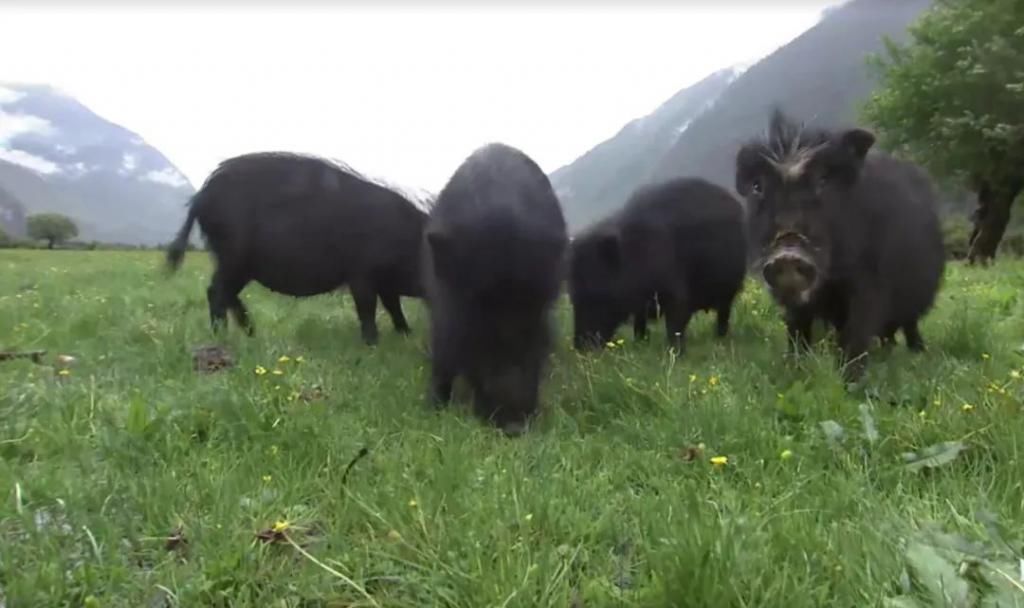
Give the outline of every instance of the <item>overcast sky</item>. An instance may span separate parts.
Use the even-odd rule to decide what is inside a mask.
[[[521,147],[548,172],[566,164],[634,118],[646,114],[677,91],[720,68],[761,58],[813,25],[830,0],[676,2],[674,7],[655,3],[535,3],[475,8],[463,3],[351,5],[332,8],[314,2],[246,7],[220,3],[204,7],[191,3],[143,8],[120,6],[77,6],[43,3],[0,6],[0,81],[48,83],[67,91],[101,115],[136,132],[167,155],[197,187],[221,159],[249,151],[279,149],[337,157],[366,172],[410,186],[437,191],[471,150],[492,140]]]

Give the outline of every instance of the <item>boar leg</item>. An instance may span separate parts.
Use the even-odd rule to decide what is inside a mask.
[[[436,360],[432,364],[431,377],[428,397],[428,401],[433,407],[441,408],[448,405],[451,399],[454,379],[454,374],[449,366],[444,362],[440,362]]]
[[[716,336],[723,339],[729,332],[731,312],[733,303],[733,299],[731,297],[728,301],[720,305],[716,310]]]
[[[380,296],[381,303],[391,318],[396,331],[402,334],[410,334],[411,330],[403,313],[400,301],[400,297],[396,294],[390,293],[381,293]]]
[[[215,272],[207,289],[207,294],[211,327],[212,330],[215,334],[220,332],[227,325],[227,306],[222,295],[222,287],[219,271]]]
[[[452,344],[452,335],[444,325],[442,319],[435,317],[432,321],[430,342],[431,375],[428,393],[428,403],[434,407],[439,408],[446,406],[451,400],[453,384],[456,374],[456,363],[454,356],[456,345]]]
[[[888,325],[884,330],[880,336],[880,340],[883,348],[889,349],[895,344],[896,334],[899,327],[898,325]]]
[[[685,336],[688,325],[693,315],[693,311],[690,306],[689,299],[683,290],[676,290],[671,297],[662,299],[667,337],[670,348],[675,348],[681,355],[685,348]]]
[[[848,382],[856,382],[860,380],[866,368],[867,351],[872,338],[880,333],[879,319],[884,317],[879,309],[880,299],[872,291],[857,293],[850,305],[848,318],[842,329],[840,336],[844,367],[844,379]]]
[[[642,308],[634,312],[633,327],[634,338],[638,340],[644,340],[648,337],[647,324],[647,319],[648,313],[646,304]]]
[[[241,300],[238,291],[230,300],[228,305],[236,322],[248,336],[254,336],[254,329],[249,317],[247,309]]]
[[[785,316],[785,321],[789,345],[789,350],[790,354],[796,354],[803,350],[809,349],[810,345],[811,333],[814,316],[812,310],[806,307],[800,307],[801,308],[787,309]]]
[[[375,345],[378,341],[378,330],[375,318],[376,314],[377,294],[369,282],[364,280],[354,280],[350,285],[350,291],[354,301],[361,328],[361,336],[367,345]]]
[[[211,327],[215,334],[227,326],[227,315],[229,308],[240,327],[249,335],[253,335],[253,329],[248,317],[247,312],[238,295],[247,282],[234,277],[231,273],[218,268],[214,273],[207,291],[207,295],[210,314]]]
[[[908,349],[913,352],[922,352],[925,348],[924,342],[920,332],[916,321],[905,324],[902,329],[905,337]]]

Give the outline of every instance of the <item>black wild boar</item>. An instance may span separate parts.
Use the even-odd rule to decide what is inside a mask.
[[[743,213],[741,203],[725,189],[700,178],[684,177],[640,188],[629,199],[623,209],[595,224],[574,240],[570,253],[569,289],[574,315],[574,346],[581,351],[611,341],[616,330],[631,314],[634,319],[634,333],[641,339],[646,332],[646,320],[660,312],[664,318],[669,344],[681,350],[684,345],[686,329],[692,315],[701,310],[715,310],[717,317],[717,335],[727,335],[733,301],[741,289],[746,274],[746,242],[743,230]]]
[[[871,150],[876,138],[872,133],[858,128],[836,131],[801,127],[776,108],[766,136],[748,142],[738,151],[736,161],[736,190],[747,199],[747,224],[754,269],[764,280],[777,302],[785,309],[786,326],[794,347],[808,344],[813,319],[820,318],[836,327],[845,361],[845,379],[854,381],[862,377],[868,345],[875,336],[890,341],[901,328],[911,351],[925,348],[917,322],[932,306],[941,283],[946,259],[936,207],[936,193],[929,177],[917,165]]]
[[[512,435],[522,432],[538,406],[540,382],[545,361],[551,349],[551,310],[559,294],[568,239],[562,209],[545,173],[528,156],[509,146],[493,143],[478,149],[464,161],[441,192],[431,212],[424,236],[424,282],[430,314],[432,366],[429,399],[438,407],[449,402],[455,377],[463,374],[473,390],[476,413]]]
[[[207,293],[211,322],[215,332],[226,324],[226,311],[231,309],[239,326],[251,335],[253,327],[238,293],[253,280],[278,293],[299,297],[327,293],[347,284],[355,303],[364,342],[373,345],[379,340],[375,316],[378,296],[398,332],[410,332],[400,304],[400,296],[422,297],[419,269],[420,244],[427,214],[398,192],[373,182],[342,165],[314,157],[275,152],[245,154],[222,162],[191,200],[186,220],[166,255],[172,271],[180,266],[193,223],[197,221],[215,260],[215,269]]]

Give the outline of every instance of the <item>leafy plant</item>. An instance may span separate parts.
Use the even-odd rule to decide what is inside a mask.
[[[1024,186],[1024,5],[1019,0],[939,0],[910,30],[911,42],[901,46],[887,39],[885,55],[873,55],[868,60],[883,85],[862,108],[865,119],[879,128],[880,146],[912,158],[926,166],[933,174],[958,181],[979,193],[979,214],[976,218],[977,238],[969,257],[993,258],[1009,221],[1011,205]]]

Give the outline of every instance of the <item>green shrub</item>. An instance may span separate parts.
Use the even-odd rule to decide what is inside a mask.
[[[972,229],[972,224],[967,218],[960,215],[949,216],[943,220],[942,225],[943,240],[945,245],[947,257],[953,259],[963,259],[967,257],[969,246],[969,240]]]
[[[943,238],[948,259],[966,259],[969,249],[969,240],[973,226],[966,217],[959,215],[945,217],[942,223]],[[999,245],[997,255],[1017,257],[1024,256],[1024,226],[1016,225],[1010,223]]]

